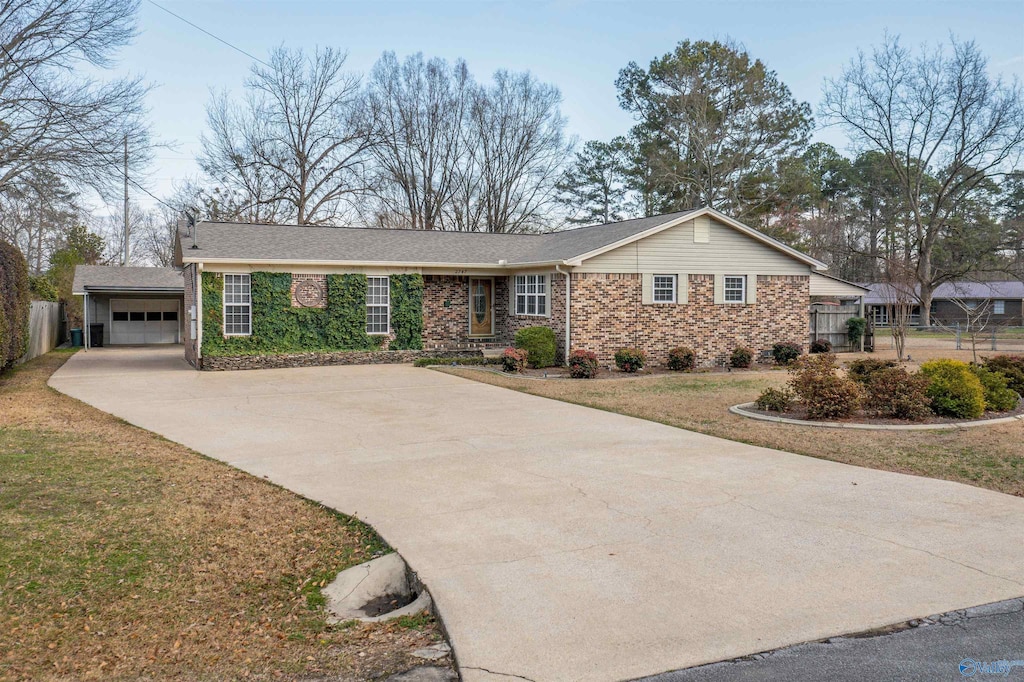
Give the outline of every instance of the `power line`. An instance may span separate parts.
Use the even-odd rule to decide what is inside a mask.
[[[102,157],[109,155],[98,149],[94,143],[75,126],[65,114],[60,106],[55,103],[44,90],[40,88],[24,68],[13,57],[6,47],[0,43],[0,47],[9,60],[26,78],[31,85],[42,97],[53,110],[57,112],[67,125],[95,152]],[[155,195],[142,185],[133,179],[124,171],[118,168],[119,173],[123,176],[124,180],[128,182],[162,205],[176,212],[183,212],[180,208],[172,206]]]
[[[232,49],[269,68],[274,69],[271,65],[250,53],[205,29],[187,19],[152,0],[146,0],[150,4],[167,13],[217,41]]]

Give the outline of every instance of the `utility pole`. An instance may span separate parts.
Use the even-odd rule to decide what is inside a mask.
[[[127,266],[129,262],[129,222],[128,167],[128,139],[126,134],[124,137],[124,156],[123,160],[124,164],[123,168],[124,182],[124,204],[123,208],[124,230],[123,259],[123,265]]]

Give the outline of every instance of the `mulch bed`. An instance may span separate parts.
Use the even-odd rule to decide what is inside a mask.
[[[975,419],[956,419],[947,417],[935,416],[922,420],[914,421],[886,418],[871,417],[860,413],[847,418],[837,418],[817,420],[809,418],[805,409],[799,406],[785,412],[768,411],[759,409],[752,404],[744,409],[750,412],[768,416],[800,420],[842,423],[876,425],[936,425],[947,424],[952,425],[1024,415],[1024,401],[1022,401],[1015,410],[999,412],[985,412],[982,416]]]

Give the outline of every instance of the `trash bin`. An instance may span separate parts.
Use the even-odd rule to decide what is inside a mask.
[[[73,328],[70,330],[71,340],[71,345],[74,347],[81,347],[83,344],[83,332],[81,328]]]
[[[89,325],[89,343],[90,347],[103,347],[103,333],[104,325],[101,323],[94,323]]]

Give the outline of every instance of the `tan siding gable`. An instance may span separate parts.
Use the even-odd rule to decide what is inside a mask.
[[[688,221],[632,243],[586,260],[573,270],[581,272],[636,272],[667,273],[684,272],[695,273],[807,275],[810,271],[809,266],[716,220],[710,220],[710,229],[707,243],[694,242],[694,221]]]
[[[858,297],[867,295],[867,292],[859,288],[813,272],[810,279],[810,292],[811,296],[829,296],[852,297]]]

